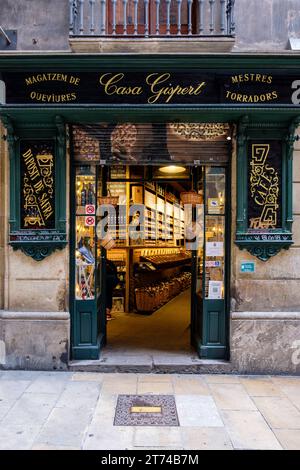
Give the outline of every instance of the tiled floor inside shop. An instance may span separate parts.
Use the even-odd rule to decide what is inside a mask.
[[[131,355],[136,353],[153,356],[158,353],[185,354],[190,354],[191,350],[190,345],[190,297],[191,295],[190,288],[177,296],[151,315],[146,315],[135,313],[123,314],[125,313],[118,313],[112,314],[114,320],[108,322],[107,334],[108,336],[108,344],[104,352],[108,354],[120,354]]]
[[[300,449],[300,377],[243,376],[229,375],[129,374],[116,374],[57,372],[0,371],[0,449],[142,449],[158,451],[164,449]],[[122,398],[124,405],[165,407],[166,396],[175,400],[178,423],[173,420],[167,425],[157,425],[158,412],[151,421],[141,420],[141,425],[114,425],[118,400],[123,395],[138,395],[143,397]],[[148,399],[149,395],[157,397],[155,401]]]

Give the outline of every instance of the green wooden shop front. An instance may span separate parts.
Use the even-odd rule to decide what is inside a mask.
[[[232,236],[238,246],[265,262],[282,249],[288,249],[292,242],[292,158],[296,127],[299,123],[300,80],[298,76],[299,60],[293,57],[225,56],[129,57],[59,56],[9,56],[1,58],[1,79],[6,88],[6,101],[0,106],[1,118],[7,130],[10,164],[10,225],[9,242],[14,249],[19,249],[39,262],[56,250],[70,244],[70,307],[72,331],[71,347],[73,359],[97,359],[106,334],[103,296],[105,281],[104,259],[105,251],[101,251],[102,266],[94,275],[98,291],[92,300],[76,300],[75,289],[75,186],[76,166],[72,148],[71,125],[96,125],[100,123],[228,123],[237,145],[237,172],[231,181],[231,154],[225,165],[201,160],[201,156],[190,164],[191,171],[196,175],[200,168],[223,167],[226,174],[225,245],[225,294],[223,300],[198,299],[196,293],[198,264],[197,251],[192,251],[192,306],[191,310],[192,342],[202,358],[229,358],[230,245]],[[231,222],[230,189],[235,181],[237,185],[237,218]],[[67,146],[70,147],[70,194],[66,194],[66,178]],[[70,198],[70,232],[66,231],[66,198]],[[36,208],[27,205],[26,189],[34,192]],[[164,74],[168,74],[167,78],[163,77],[152,89],[153,80]],[[114,78],[107,89],[107,81],[118,74],[118,78]],[[122,90],[118,91],[119,79]],[[232,223],[235,235],[231,234]],[[198,183],[195,175],[193,184]],[[102,167],[108,166],[104,160]]]

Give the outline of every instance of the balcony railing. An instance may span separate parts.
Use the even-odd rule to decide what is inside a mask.
[[[234,6],[235,0],[70,0],[70,37],[94,37],[125,38],[172,37],[231,37],[235,36]]]

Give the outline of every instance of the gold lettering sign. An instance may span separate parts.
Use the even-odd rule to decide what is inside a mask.
[[[198,141],[215,140],[221,137],[229,136],[230,128],[228,124],[220,123],[174,123],[169,123],[169,128],[172,133],[183,139],[187,141]]]
[[[22,228],[53,228],[54,222],[54,202],[55,198],[54,189],[54,160],[53,153],[48,152],[53,148],[52,143],[48,145],[36,143],[28,144],[23,141],[21,145],[21,164],[22,186],[22,198],[21,202],[22,222]]]
[[[75,76],[64,73],[41,73],[26,77],[25,78],[25,83],[27,87],[31,87],[34,85],[46,84],[56,82],[65,83],[66,85],[79,86],[80,84],[80,78]],[[71,90],[65,93],[47,93],[39,90],[35,89],[31,90],[29,94],[30,100],[37,102],[50,103],[62,103],[60,104],[71,102],[77,100],[77,94]]]
[[[231,102],[244,104],[253,103],[266,103],[277,100],[279,96],[277,89],[268,89],[273,84],[273,76],[267,74],[255,73],[245,73],[231,76],[230,81],[232,88],[226,91],[225,98]],[[264,92],[265,88],[266,86],[268,91]],[[233,86],[237,85],[236,90]]]
[[[170,73],[152,73],[147,75],[145,79],[145,84],[137,86],[132,85],[130,86],[126,85],[125,77],[125,73],[105,73],[100,76],[99,82],[107,96],[134,96],[146,93],[148,97],[146,102],[149,104],[155,104],[159,102],[169,103],[172,102],[173,98],[187,95],[194,96],[200,95],[206,86],[206,82],[204,81],[199,82],[195,85],[189,85],[185,86],[178,84],[172,84],[172,77]]]

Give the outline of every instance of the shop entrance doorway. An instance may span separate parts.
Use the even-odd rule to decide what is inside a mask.
[[[139,165],[134,157],[131,161],[108,162],[101,160],[75,163],[72,176],[75,188],[73,203],[73,218],[74,236],[72,241],[71,280],[74,288],[72,320],[73,359],[98,359],[100,350],[102,357],[111,354],[138,354],[142,352],[171,352],[179,354],[190,354],[192,349],[202,358],[225,359],[227,352],[226,312],[228,285],[228,267],[229,255],[227,234],[229,221],[227,205],[227,189],[228,185],[227,162],[201,164],[195,161],[185,165],[162,158],[160,163],[154,162]]]
[[[191,168],[172,165],[166,165],[159,167],[153,166],[145,167],[132,166],[110,167],[106,173],[106,182],[105,195],[99,201],[113,203],[116,196],[119,204],[111,214],[102,207],[104,233],[100,237],[100,245],[104,247],[106,278],[105,282],[106,324],[106,346],[103,351],[104,355],[111,354],[142,354],[152,357],[158,354],[189,354],[191,350],[190,344],[192,259],[191,252],[185,241],[185,224],[192,221],[192,204],[185,212],[181,194],[188,196],[191,191],[196,172]],[[199,242],[203,244],[203,218],[199,222]],[[199,208],[202,208],[203,196],[199,194]]]

